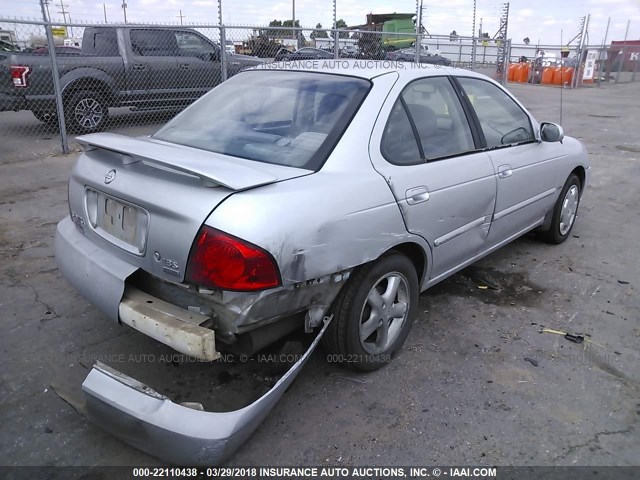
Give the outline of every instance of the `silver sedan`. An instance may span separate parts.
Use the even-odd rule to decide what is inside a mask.
[[[55,255],[65,277],[112,321],[126,324],[183,353],[205,360],[214,360],[224,351],[251,354],[298,328],[321,330],[311,348],[321,340],[331,357],[363,371],[383,367],[403,345],[411,327],[421,292],[531,230],[552,244],[568,239],[591,171],[584,147],[554,123],[538,123],[508,91],[483,75],[457,69],[404,65],[391,70],[386,63],[343,61],[310,62],[304,70],[297,65],[267,66],[243,72],[208,93],[149,138],[131,138],[106,132],[78,138],[84,148],[69,182],[69,216],[58,224]],[[308,356],[309,350],[268,394],[244,409],[226,414],[203,412],[179,405],[107,366],[96,365],[83,385],[91,417],[114,435],[177,464],[220,462],[247,437],[286,388]]]

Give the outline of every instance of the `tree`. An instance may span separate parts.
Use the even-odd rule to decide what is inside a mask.
[[[346,22],[342,19],[338,19],[336,22],[336,28],[339,29],[345,29],[348,27],[347,26]],[[339,38],[349,38],[349,32],[347,31],[340,31],[339,34]]]
[[[295,30],[261,30],[260,33],[261,36],[266,36],[272,38],[295,38]],[[275,19],[270,22],[268,26],[271,27],[294,27],[292,19],[282,21]],[[295,20],[295,27],[300,27],[299,20]],[[304,36],[300,34],[300,38],[304,41]]]
[[[456,31],[457,30],[453,30],[450,34],[450,41],[452,42],[457,40],[458,39],[458,35]]]
[[[320,22],[316,26],[314,31],[310,34],[310,38],[312,39],[321,38],[328,38],[328,35],[325,29],[324,31]]]

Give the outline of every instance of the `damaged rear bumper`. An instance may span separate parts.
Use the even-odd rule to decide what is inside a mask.
[[[174,403],[168,398],[134,379],[100,363],[95,364],[82,386],[86,400],[86,411],[90,420],[119,439],[162,460],[175,464],[190,465],[215,465],[221,463],[245,441],[263,420],[292,382],[316,347],[330,322],[329,317],[308,349],[272,389],[253,403],[239,410],[224,413],[208,412]]]

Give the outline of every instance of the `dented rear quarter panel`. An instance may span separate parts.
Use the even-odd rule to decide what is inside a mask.
[[[256,244],[269,251],[278,262],[284,286],[311,280],[355,267],[376,259],[386,251],[402,243],[411,242],[419,245],[428,261],[430,253],[427,243],[420,237],[407,232],[399,207],[384,178],[373,169],[368,151],[369,135],[363,137],[362,132],[371,132],[380,110],[380,98],[387,95],[398,78],[397,72],[374,77],[372,89],[325,164],[317,173],[247,191],[232,196],[214,210],[205,223]]]

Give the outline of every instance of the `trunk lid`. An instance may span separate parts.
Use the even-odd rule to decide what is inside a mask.
[[[107,132],[79,137],[78,141],[85,149],[73,170],[69,185],[69,205],[72,219],[93,242],[132,264],[164,279],[175,282],[183,281],[190,249],[198,230],[212,211],[228,197],[241,191],[309,174],[309,170],[250,161],[146,138],[132,138]]]

